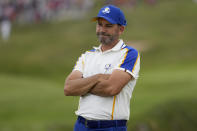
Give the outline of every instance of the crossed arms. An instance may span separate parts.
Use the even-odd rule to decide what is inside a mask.
[[[95,95],[107,97],[108,96],[114,96],[118,94],[119,94],[122,89],[133,77],[129,74],[126,72],[119,70],[115,70],[111,73],[113,74],[98,74],[85,78],[82,77],[82,73],[79,71],[74,71],[67,77],[64,88],[64,94],[67,96],[82,96],[87,94],[88,93],[95,94]]]

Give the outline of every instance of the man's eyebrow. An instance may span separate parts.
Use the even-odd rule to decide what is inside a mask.
[[[113,26],[113,24],[109,23],[110,24],[105,24],[108,26]]]

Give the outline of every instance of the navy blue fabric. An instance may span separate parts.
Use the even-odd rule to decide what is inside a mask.
[[[92,52],[95,52],[97,50],[94,49],[92,49],[88,51]]]
[[[116,120],[100,121],[88,121],[84,119],[85,118],[79,116],[78,119],[75,124],[74,131],[127,131],[126,122],[126,120]]]
[[[126,58],[122,64],[121,63],[120,67],[130,71],[131,73],[133,69],[138,56],[138,51],[135,49],[131,47],[127,46],[123,47],[128,49],[128,52]]]

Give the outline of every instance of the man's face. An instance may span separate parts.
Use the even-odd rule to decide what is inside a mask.
[[[106,20],[102,18],[99,18],[98,21],[96,28],[96,32],[99,42],[106,45],[113,43],[114,41],[119,39],[119,37],[122,32],[123,31],[119,28],[122,27],[116,24],[112,24],[110,23]]]

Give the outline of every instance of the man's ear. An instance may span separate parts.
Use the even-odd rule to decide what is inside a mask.
[[[124,32],[125,28],[124,26],[119,26],[119,35],[120,35]]]

